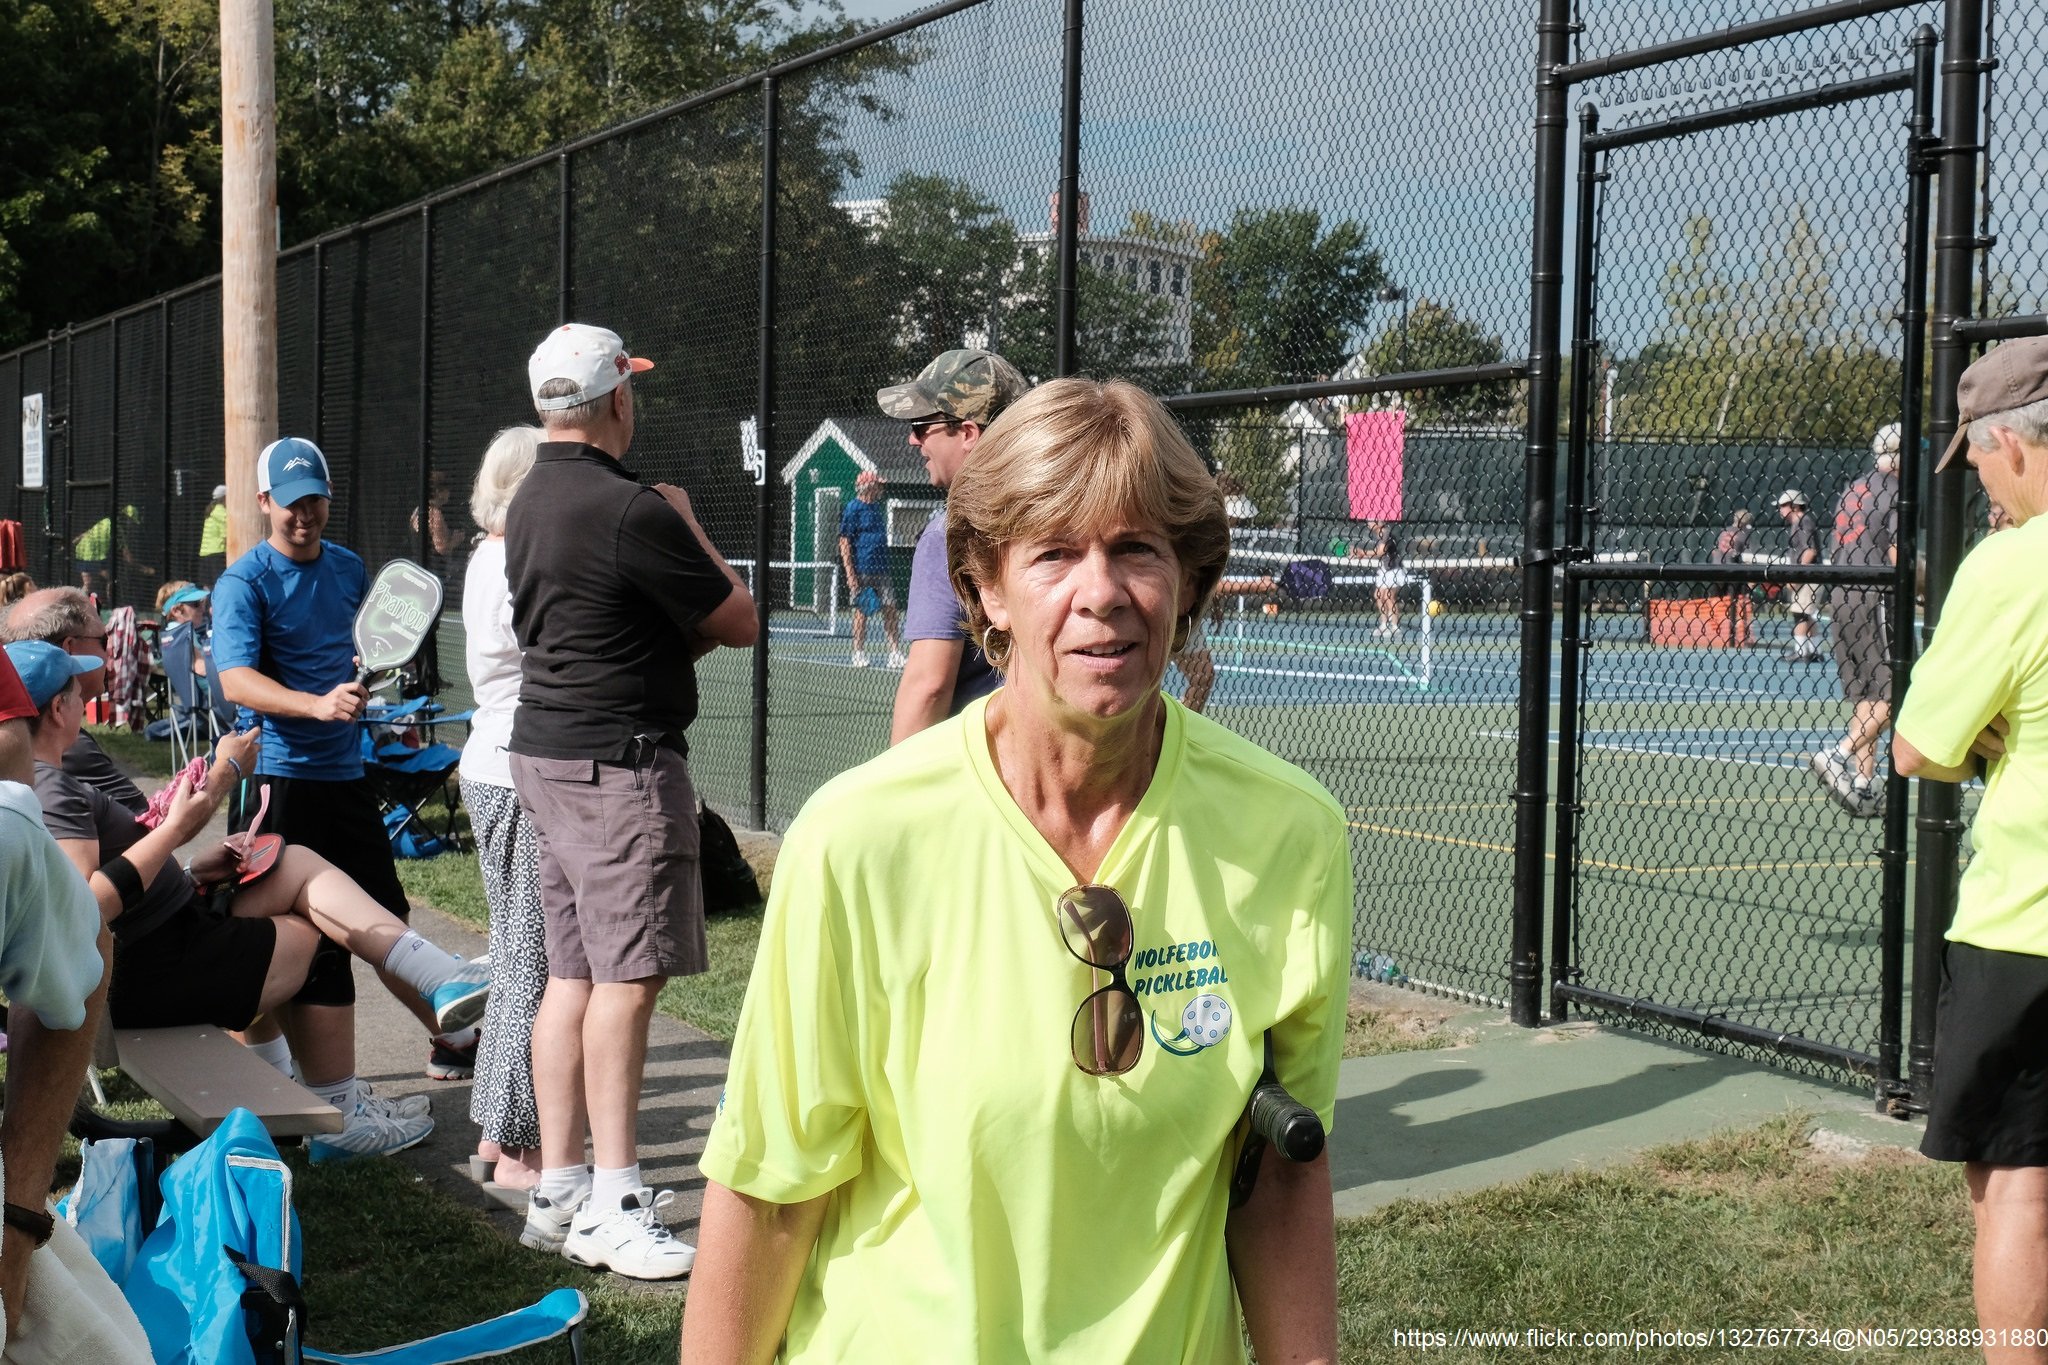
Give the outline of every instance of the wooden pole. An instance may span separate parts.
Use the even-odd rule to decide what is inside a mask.
[[[223,248],[221,297],[226,481],[230,514],[227,554],[231,563],[268,534],[256,505],[256,458],[264,446],[277,437],[277,220],[273,0],[221,0],[220,19],[223,146],[222,199]]]

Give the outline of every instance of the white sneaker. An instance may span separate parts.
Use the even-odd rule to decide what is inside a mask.
[[[435,1125],[431,1116],[405,1116],[392,1113],[370,1102],[359,1101],[346,1120],[340,1133],[313,1135],[308,1143],[310,1162],[317,1164],[369,1155],[388,1155],[417,1145],[433,1132]]]
[[[650,1280],[676,1279],[688,1273],[694,1262],[695,1248],[677,1238],[658,1217],[658,1211],[674,1201],[673,1191],[655,1192],[645,1186],[635,1195],[627,1196],[620,1207],[604,1212],[586,1202],[576,1213],[562,1249],[567,1260],[589,1267],[604,1268],[626,1277]]]
[[[431,1114],[431,1099],[425,1095],[411,1095],[396,1097],[378,1096],[369,1082],[358,1077],[354,1094],[356,1103],[393,1117],[408,1118],[422,1117]]]
[[[477,1023],[485,1012],[491,988],[491,970],[487,961],[471,960],[459,964],[456,970],[447,980],[428,995],[427,1002],[435,1012],[436,1032],[442,1036],[457,1033]]]
[[[590,1193],[585,1191],[583,1197],[572,1204],[558,1204],[538,1191],[526,1197],[526,1226],[519,1230],[519,1245],[539,1251],[560,1251],[563,1243],[569,1240],[569,1224],[590,1204]]]
[[[1859,803],[1855,777],[1850,759],[1834,747],[1814,753],[1810,758],[1809,767],[1826,789],[1831,800],[1852,816],[1859,815]]]
[[[850,656],[851,666],[855,668],[866,668],[870,666],[870,659],[866,652],[857,650],[852,652]]]
[[[888,655],[886,667],[895,670],[900,670],[906,667],[907,661],[906,656],[899,650],[891,650]]]

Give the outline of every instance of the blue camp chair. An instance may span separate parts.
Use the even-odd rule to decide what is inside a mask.
[[[396,857],[423,858],[462,847],[453,819],[460,800],[453,782],[462,757],[459,749],[436,740],[416,746],[388,737],[402,726],[421,727],[430,737],[435,726],[466,721],[470,713],[447,715],[428,698],[416,698],[396,706],[371,708],[362,723],[361,744],[366,776],[383,812],[385,827]],[[446,815],[437,833],[426,820],[423,807],[438,793],[443,796]]]
[[[160,655],[171,700],[171,733],[178,770],[188,764],[194,752],[209,750],[221,731],[204,682],[194,671],[193,664],[199,645],[191,622],[177,622],[164,627],[160,639]],[[210,651],[206,656],[210,679],[211,675]],[[199,743],[203,733],[205,745]]]

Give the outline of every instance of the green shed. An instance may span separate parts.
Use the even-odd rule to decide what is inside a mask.
[[[854,497],[855,478],[865,470],[879,474],[885,481],[882,497],[898,601],[906,600],[911,549],[932,516],[944,506],[941,492],[930,484],[923,458],[907,443],[907,423],[875,416],[829,419],[822,422],[781,472],[791,500],[790,607],[828,613],[837,589],[839,609],[847,607],[839,566],[838,533],[841,510]]]

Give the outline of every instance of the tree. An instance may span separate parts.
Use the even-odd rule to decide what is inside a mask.
[[[1416,301],[1405,322],[1394,322],[1359,356],[1366,373],[1387,374],[1498,363],[1505,357],[1502,339],[1489,333],[1477,322],[1460,316],[1450,307],[1425,298]],[[1400,397],[1411,421],[1472,423],[1505,421],[1513,402],[1513,385],[1504,382],[1412,391]]]
[[[898,368],[916,369],[942,350],[962,346],[971,334],[990,338],[997,329],[1009,277],[1015,273],[1018,256],[1017,232],[998,206],[961,181],[904,172],[886,190],[887,212],[875,236],[899,311],[897,323]]]
[[[1208,388],[1240,388],[1309,381],[1329,375],[1346,361],[1364,324],[1375,291],[1385,280],[1381,259],[1360,223],[1348,219],[1325,229],[1320,212],[1313,208],[1240,209],[1223,232],[1205,235],[1194,283],[1194,348],[1197,364]]]
[[[1185,368],[1167,360],[1169,305],[1164,297],[1154,296],[1130,285],[1122,276],[1076,262],[1076,328],[1074,356],[1076,372],[1098,378],[1142,378],[1147,387],[1160,390],[1175,388]],[[1056,374],[1057,275],[1055,254],[1049,242],[1044,248],[1024,252],[1013,280],[998,339],[1002,353],[1026,375],[1040,379]]]

